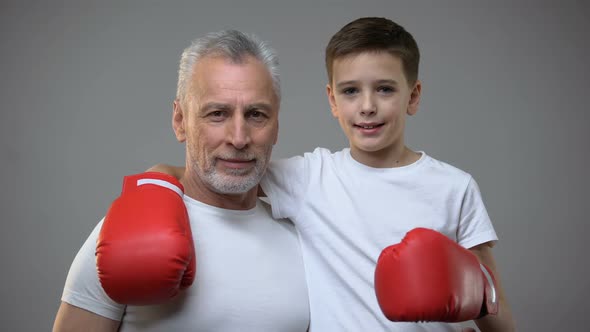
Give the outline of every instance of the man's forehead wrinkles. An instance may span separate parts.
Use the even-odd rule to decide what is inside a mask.
[[[265,89],[254,89],[247,91],[237,88],[225,88],[221,89],[213,88],[203,88],[195,92],[195,97],[201,100],[201,104],[215,103],[232,105],[230,104],[255,105],[272,105],[274,101],[275,97],[271,90]]]
[[[228,103],[212,102],[208,102],[203,105],[202,109],[206,110],[211,109],[216,109],[229,110],[234,108],[233,104]]]
[[[210,79],[210,81],[214,84],[220,85],[222,86],[231,85],[229,86],[236,85],[240,85],[250,83],[256,80],[251,79],[239,79],[241,80],[234,79],[230,79],[219,78],[215,79]]]
[[[272,93],[272,86],[268,84],[261,85],[257,82],[253,80],[243,80],[239,81],[233,80],[208,80],[210,81],[205,81],[195,84],[195,88],[197,88],[197,93],[205,94],[210,93],[229,93],[227,92],[243,94],[255,94]]]

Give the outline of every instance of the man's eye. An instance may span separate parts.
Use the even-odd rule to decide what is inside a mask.
[[[259,121],[261,121],[267,117],[265,113],[258,111],[254,110],[247,112],[247,117],[254,120]]]
[[[226,116],[226,112],[221,110],[216,110],[218,111],[213,111],[209,113],[208,114],[209,117],[216,119],[220,119]]]

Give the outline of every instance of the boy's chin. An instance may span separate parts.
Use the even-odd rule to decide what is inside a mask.
[[[360,153],[369,154],[381,154],[385,152],[385,150],[383,146],[376,144],[370,145],[372,144],[354,144],[350,146],[352,150],[354,150]]]
[[[384,140],[377,138],[369,139],[365,139],[359,140],[353,140],[349,141],[350,147],[355,149],[359,151],[368,152],[375,152],[375,153],[386,150],[393,150],[394,148],[392,145],[387,143],[382,141]]]

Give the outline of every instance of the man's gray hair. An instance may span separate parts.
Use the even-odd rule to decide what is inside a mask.
[[[176,98],[183,104],[187,101],[188,91],[195,64],[200,59],[209,55],[215,55],[226,57],[235,64],[242,64],[247,56],[251,56],[263,63],[269,71],[273,82],[273,89],[279,101],[281,96],[280,89],[280,83],[278,63],[278,58],[275,51],[271,47],[254,35],[245,33],[235,30],[224,30],[218,32],[210,33],[203,37],[196,39],[183,51],[180,62],[178,74],[178,78]]]

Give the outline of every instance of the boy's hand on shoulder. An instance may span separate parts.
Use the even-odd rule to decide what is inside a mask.
[[[169,164],[160,163],[153,166],[146,170],[146,172],[158,172],[173,176],[177,179],[180,180],[184,175],[185,171],[185,167],[169,165]]]

